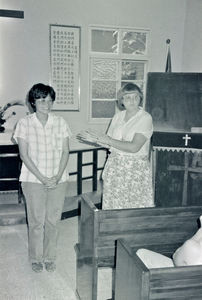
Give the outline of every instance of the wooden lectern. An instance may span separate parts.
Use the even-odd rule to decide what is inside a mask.
[[[200,205],[202,201],[201,181],[202,177],[202,73],[149,73],[147,85],[146,110],[152,114],[154,124],[153,145],[153,168],[155,196],[156,206],[163,206]]]

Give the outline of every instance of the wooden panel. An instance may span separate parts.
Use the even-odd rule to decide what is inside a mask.
[[[77,270],[76,275],[76,290],[78,295],[83,297],[79,298],[80,299],[88,300],[93,299],[92,292],[93,294],[93,288],[89,288],[89,284],[91,286],[93,286],[93,279],[94,275],[93,270],[93,257],[86,259],[82,256],[80,256],[80,251],[78,243],[75,247],[76,252],[77,256],[76,265]]]
[[[17,153],[17,154],[19,153],[18,149],[18,145],[0,145],[0,154],[1,154],[5,153],[3,154],[12,153]]]
[[[14,10],[0,9],[0,17],[16,18],[24,18],[24,11]]]
[[[154,130],[165,131],[190,131],[191,127],[202,127],[202,104],[201,100],[202,88],[201,81],[202,83],[202,73],[160,73],[148,73],[146,104],[146,110],[150,112],[153,118],[154,126]]]
[[[94,295],[87,300],[95,300],[97,293],[97,275],[98,267],[102,266],[107,267],[115,267],[116,247],[117,239],[123,238],[128,242],[131,247],[132,251],[136,251],[136,249],[144,247],[170,256],[185,240],[193,235],[197,231],[198,227],[197,220],[202,213],[202,206],[184,207],[150,208],[135,209],[115,210],[98,210],[93,203],[94,202],[93,195],[83,195],[81,199],[80,238],[80,251],[77,257],[80,267],[77,271],[81,273],[82,269],[89,273],[88,278],[92,278],[90,282],[86,283],[85,292],[89,295]],[[81,299],[84,295],[80,294]],[[81,288],[80,293],[82,292]]]
[[[110,254],[114,244],[115,248],[115,241],[123,237],[128,241],[130,241],[130,245],[133,247],[139,247],[146,240],[149,248],[155,249],[155,245],[158,245],[160,243],[165,245],[166,252],[171,252],[173,249],[173,244],[174,242],[176,247],[176,241],[178,241],[178,245],[185,240],[192,236],[198,228],[196,219],[200,216],[197,208],[195,215],[188,209],[183,209],[172,215],[172,211],[167,211],[166,215],[164,209],[151,208],[150,213],[154,212],[155,215],[158,210],[163,212],[161,216],[161,214],[153,216],[144,215],[146,214],[144,209],[140,211],[142,211],[142,217],[139,216],[135,217],[138,210],[134,209],[134,217],[128,218],[122,218],[118,220],[118,223],[116,218],[112,219],[106,219],[105,223],[103,219],[101,224],[99,224],[99,235],[97,238],[97,244],[99,248],[99,255],[101,255],[102,247],[104,252],[109,249]],[[171,249],[169,249],[169,244],[171,244]],[[165,238],[162,241],[162,236]]]
[[[124,241],[122,240],[117,242],[117,259],[116,276],[115,299],[133,300],[131,299],[140,300],[149,300],[155,299],[164,300],[171,299],[175,300],[179,299],[188,300],[192,300],[201,299],[202,291],[202,266],[189,266],[185,267],[163,268],[152,269],[148,270],[144,264],[129,245]],[[126,264],[129,272],[125,277],[122,274]],[[145,272],[147,275],[147,281],[145,281],[141,284]],[[145,294],[145,289],[149,293]],[[123,293],[124,290],[125,296]]]
[[[163,269],[150,270],[150,299],[178,299],[179,296],[181,300],[182,299],[196,299],[195,296],[200,297],[202,294],[202,267],[200,266],[191,267],[176,267],[171,269],[167,268]]]
[[[142,216],[135,216],[136,212],[134,213],[134,217],[128,218],[123,218],[122,217],[121,222],[117,227],[117,218],[108,220],[110,219],[103,220],[100,224],[99,229],[100,235],[110,235],[110,231],[114,234],[127,231],[129,233],[135,230],[136,232],[140,232],[150,225],[148,229],[151,232],[156,229],[163,231],[164,230],[168,230],[168,224],[170,229],[170,230],[174,230],[178,228],[182,223],[183,220],[190,218],[192,220],[188,219],[184,226],[188,228],[190,223],[197,222],[194,219],[193,212],[191,215],[189,211],[188,212],[188,216],[187,214],[180,216],[180,214],[178,214],[176,219],[176,214],[172,214],[172,211],[169,216],[169,211],[166,215],[166,220],[164,214],[156,216],[146,216],[144,215],[144,211],[142,211]],[[183,228],[178,229],[183,231]],[[155,212],[156,208],[152,210]]]
[[[133,253],[130,248],[127,248],[126,244],[124,244],[120,241],[118,241],[117,254],[116,268],[115,289],[115,299],[118,300],[124,300],[122,299],[133,300],[148,299],[149,291],[149,271],[142,262],[134,257]]]
[[[187,148],[202,149],[202,138],[201,140],[202,134],[200,133],[188,133],[188,137],[190,137],[192,138],[188,140],[187,145],[186,147],[185,144],[185,133],[171,132],[160,132],[154,131],[152,138],[152,145],[156,147],[162,146],[165,147],[178,147]]]
[[[167,207],[171,206],[192,205],[201,205],[202,193],[201,185],[202,173],[202,153],[193,152],[159,151],[156,154],[156,160],[155,183],[155,202],[157,206]]]
[[[21,162],[18,151],[18,146],[16,145],[1,145],[0,148],[0,191],[4,191],[19,190],[20,186],[19,185],[19,179],[21,164]]]
[[[197,220],[202,213],[202,207],[192,207],[191,209],[188,207],[162,208],[127,209],[125,210],[99,210],[93,205],[93,201],[89,195],[85,195],[81,201],[81,218],[80,227],[81,229],[80,244],[81,253],[89,253],[89,256],[94,253],[94,255],[103,257],[102,248],[107,258],[114,252],[113,257],[115,254],[115,241],[118,239],[123,238],[130,242],[130,245],[139,246],[146,241],[149,247],[153,248],[160,243],[165,245],[164,252],[171,252],[173,249],[173,244],[178,245],[185,240],[192,236],[197,229],[198,229]],[[165,238],[162,240],[162,235]],[[169,249],[169,244],[172,247]]]
[[[84,202],[81,198],[81,209],[82,213],[80,219],[79,234],[80,254],[81,252],[83,256],[93,256],[94,254],[94,232],[95,228],[94,224],[95,212],[96,208],[93,203],[92,203]]]
[[[14,178],[18,179],[19,177],[20,169],[20,161],[18,156],[8,156],[10,155],[2,157],[0,155],[0,179],[3,178]]]
[[[0,191],[6,192],[7,191],[18,191],[19,189],[19,181],[17,180],[10,180],[8,181],[0,181]]]
[[[154,207],[156,208],[143,208],[127,209],[99,210],[98,215],[99,213],[99,222],[103,219],[114,219],[121,220],[125,218],[136,217],[143,217],[143,214],[144,215],[146,219],[147,217],[152,216],[159,216],[168,215],[183,216],[187,217],[197,213],[198,207],[192,207],[192,209],[191,210],[181,207],[167,208],[169,207],[162,208],[157,207],[159,208]],[[84,195],[83,199],[85,199],[85,201],[89,203],[93,203],[93,198],[92,200],[93,195]],[[134,214],[135,211],[135,216]]]

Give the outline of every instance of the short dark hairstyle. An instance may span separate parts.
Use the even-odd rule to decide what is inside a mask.
[[[37,99],[44,98],[45,98],[49,95],[54,103],[56,95],[56,94],[54,90],[51,86],[40,83],[33,85],[29,92],[28,93],[27,100],[28,102],[31,106],[34,112],[36,111],[36,107],[35,103]]]
[[[139,95],[140,99],[140,105],[142,105],[143,99],[143,94],[140,88],[136,84],[132,83],[128,83],[126,84],[119,90],[118,95],[118,104],[119,108],[123,109],[124,107],[123,100],[123,96],[126,94],[135,93],[136,91]]]

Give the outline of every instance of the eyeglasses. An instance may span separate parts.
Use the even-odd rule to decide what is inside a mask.
[[[139,99],[139,94],[137,93],[130,93],[123,95],[123,101],[135,101],[138,97]]]
[[[53,103],[54,102],[50,99],[42,98],[39,99],[38,100],[37,98],[36,103],[41,104],[45,104],[52,105]]]

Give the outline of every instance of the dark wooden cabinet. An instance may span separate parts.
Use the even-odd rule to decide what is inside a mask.
[[[19,191],[19,177],[21,165],[21,161],[19,155],[18,146],[16,145],[0,145],[0,191]]]

